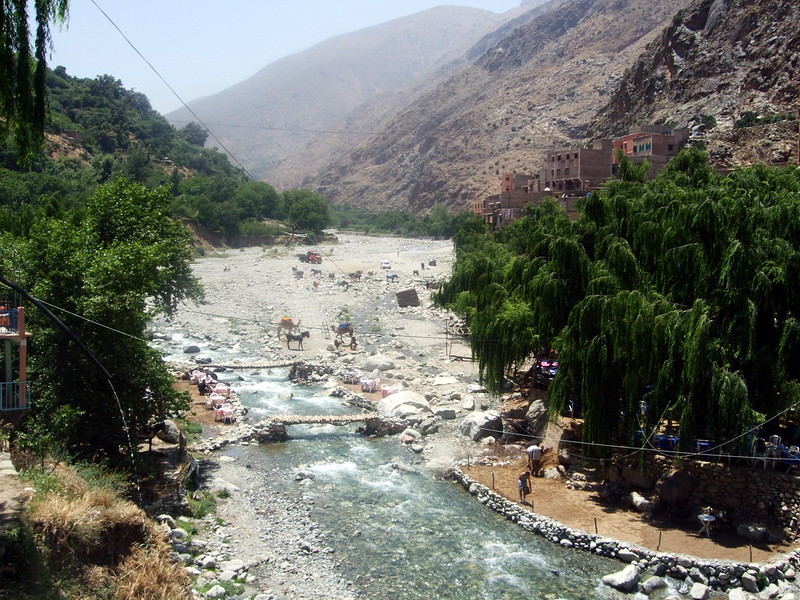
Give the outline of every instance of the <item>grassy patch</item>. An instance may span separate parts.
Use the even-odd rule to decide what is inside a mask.
[[[201,423],[189,419],[184,416],[174,420],[183,433],[187,440],[187,442],[191,444],[199,441],[203,430],[203,427]]]
[[[216,510],[216,500],[213,494],[208,491],[198,491],[189,496],[187,499],[189,506],[191,516],[198,519],[203,518]]]

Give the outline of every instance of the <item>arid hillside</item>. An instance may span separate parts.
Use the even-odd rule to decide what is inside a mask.
[[[499,176],[504,171],[529,172],[537,168],[544,152],[552,146],[577,144],[584,137],[587,126],[615,92],[625,72],[671,22],[675,13],[686,4],[685,0],[667,0],[655,3],[644,0],[572,0],[542,7],[541,12],[509,33],[474,62],[431,90],[404,110],[379,133],[348,154],[307,179],[303,184],[320,191],[332,202],[344,202],[376,208],[388,208],[425,212],[438,203],[462,210],[474,200],[497,191]]]
[[[368,137],[387,114],[392,114],[410,101],[408,88],[421,83],[461,56],[486,34],[495,30],[516,13],[504,15],[465,7],[443,6],[330,39],[307,50],[272,63],[248,79],[222,92],[190,103],[191,110],[209,126],[214,135],[235,155],[254,177],[267,180],[280,187],[296,186],[307,172]],[[301,172],[285,169],[279,173],[272,172],[286,157],[299,152],[305,158]],[[178,127],[194,119],[186,108],[166,115]],[[303,148],[322,131],[325,141],[311,155]],[[372,102],[364,110],[359,108],[366,102]],[[217,144],[209,139],[210,147]]]

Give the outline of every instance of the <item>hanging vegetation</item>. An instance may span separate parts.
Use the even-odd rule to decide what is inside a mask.
[[[473,354],[479,362],[481,376],[491,389],[501,390],[508,374],[542,349],[557,348],[561,367],[550,389],[550,410],[559,413],[577,398],[583,408],[585,442],[608,443],[620,436],[630,442],[636,430],[651,428],[667,416],[679,422],[682,443],[699,438],[721,442],[735,438],[778,411],[800,400],[800,325],[800,295],[793,293],[800,282],[800,170],[751,167],[722,178],[711,171],[701,151],[685,149],[651,182],[613,180],[583,201],[580,219],[572,222],[553,201],[529,208],[526,216],[481,242],[461,236],[453,276],[433,299],[467,315],[471,325]]]

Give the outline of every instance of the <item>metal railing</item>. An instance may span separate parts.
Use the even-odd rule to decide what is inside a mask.
[[[9,308],[8,305],[0,305],[0,333],[14,333],[18,332],[18,308]]]
[[[17,382],[0,382],[0,411],[21,410],[25,410],[30,408],[30,385],[26,382]],[[24,396],[20,391],[24,389]]]

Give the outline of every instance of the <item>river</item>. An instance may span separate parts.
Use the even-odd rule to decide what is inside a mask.
[[[289,441],[275,445],[231,448],[222,451],[250,465],[263,476],[264,493],[292,491],[305,501],[313,500],[312,517],[324,532],[337,560],[342,577],[350,581],[359,597],[374,599],[420,598],[528,600],[532,598],[570,599],[619,597],[618,593],[599,583],[602,576],[621,569],[620,563],[555,545],[519,528],[482,505],[458,485],[438,479],[422,467],[422,459],[399,444],[394,437],[371,440],[353,432],[354,426],[291,426]],[[230,381],[243,404],[249,408],[248,417],[257,420],[266,414],[343,414],[356,411],[319,388],[293,385],[287,381],[287,369],[267,371],[228,371],[220,374],[220,379]],[[178,345],[203,342],[172,331]],[[314,476],[298,482],[296,475],[301,470]],[[215,359],[229,361],[236,358],[235,352]],[[174,360],[185,358],[177,355],[166,358]]]

